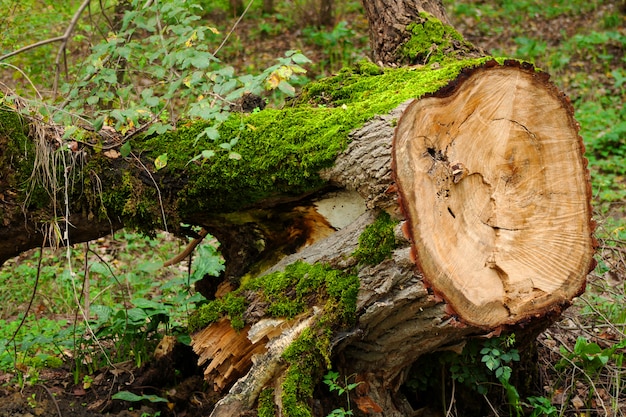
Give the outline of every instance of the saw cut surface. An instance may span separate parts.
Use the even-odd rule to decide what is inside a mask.
[[[477,69],[458,80],[456,85],[441,96],[433,96],[414,101],[399,120],[394,139],[393,156],[394,172],[400,195],[400,202],[407,219],[417,261],[427,282],[445,299],[464,321],[474,325],[489,327],[518,322],[529,316],[539,315],[569,301],[583,290],[594,252],[590,207],[590,189],[584,151],[570,104],[547,79],[531,69],[500,65]]]

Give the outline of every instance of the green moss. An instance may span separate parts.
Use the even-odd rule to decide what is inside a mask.
[[[375,265],[390,257],[392,252],[396,245],[394,229],[398,222],[391,219],[388,213],[383,211],[372,224],[367,226],[359,238],[359,246],[352,255],[361,263]]]
[[[274,402],[274,390],[269,388],[263,390],[259,396],[257,411],[258,417],[275,417],[277,413],[277,408]]]
[[[403,44],[399,51],[401,59],[412,64],[424,64],[441,63],[452,60],[458,59],[457,51],[472,50],[473,46],[462,37],[452,26],[446,25],[428,13],[420,13],[420,17],[424,20],[409,24],[406,29],[412,35],[408,41]]]
[[[180,177],[181,183],[186,184],[178,195],[178,207],[183,218],[192,211],[217,212],[237,211],[250,206],[259,200],[276,195],[296,195],[316,190],[327,184],[317,176],[321,169],[332,166],[338,154],[347,146],[349,133],[363,124],[377,114],[385,114],[406,100],[419,97],[443,87],[465,67],[478,65],[485,60],[470,60],[459,62],[452,62],[436,70],[417,68],[382,69],[368,62],[361,62],[353,67],[342,70],[339,75],[310,84],[292,106],[280,110],[270,109],[250,114],[234,114],[219,126],[220,140],[212,141],[200,134],[211,124],[207,122],[195,122],[180,126],[176,131],[153,137],[133,139],[132,147],[153,158],[168,152],[168,165],[161,172],[166,176]],[[226,142],[237,139],[233,150],[242,156],[240,160],[229,158],[229,151],[219,146],[220,142]],[[213,150],[216,155],[202,163],[189,161],[204,149]]]
[[[358,277],[322,264],[312,265],[299,261],[289,265],[282,271],[251,279],[236,290],[199,308],[189,320],[190,331],[196,331],[225,316],[229,316],[234,328],[236,323],[240,323],[240,328],[244,327],[243,315],[250,302],[255,302],[257,306],[267,305],[265,316],[294,317],[314,305],[323,305],[323,311],[318,320],[305,330],[301,334],[282,354],[288,365],[282,387],[282,403],[285,416],[296,417],[311,417],[311,410],[306,401],[312,396],[315,385],[320,381],[325,369],[330,366],[330,351],[331,339],[336,332],[354,323],[356,312],[356,302],[359,286]],[[272,405],[273,395],[266,392],[259,400],[259,416],[263,410],[264,415],[272,416],[275,410]]]
[[[83,210],[88,211],[102,220],[107,219],[121,219],[126,227],[131,228],[150,236],[154,234],[154,230],[164,227],[161,203],[156,188],[143,168],[131,165],[120,169],[110,169],[117,163],[101,153],[94,152],[90,156],[87,164],[83,171],[91,174],[84,177],[84,186],[77,190],[72,202],[83,202],[87,207],[74,207],[74,210]],[[176,224],[176,213],[166,212],[169,224]],[[106,188],[102,189],[101,183],[107,184]]]
[[[313,393],[316,383],[321,379],[322,375],[321,369],[324,369],[324,364],[322,352],[317,348],[318,336],[312,329],[307,328],[302,333],[283,353],[283,357],[290,365],[286,373],[282,386],[282,395],[281,399],[285,417],[312,417],[310,406],[304,401],[313,397]]]
[[[323,313],[316,323],[303,331],[301,335],[284,351],[283,357],[289,364],[282,387],[282,405],[286,416],[301,417],[308,417],[312,415],[310,407],[306,400],[312,398],[314,388],[321,379],[325,369],[331,366],[330,354],[331,339],[336,331],[354,323],[358,285],[358,280],[357,276],[349,276],[340,280],[338,275],[327,280],[327,289],[329,296],[324,307]]]
[[[284,270],[249,280],[239,288],[222,298],[214,300],[200,307],[189,319],[189,327],[192,332],[203,328],[222,317],[228,316],[234,328],[240,329],[246,326],[242,316],[251,301],[266,306],[265,316],[292,318],[314,305],[331,303],[333,308],[340,312],[339,316],[342,322],[347,322],[353,319],[358,289],[358,278],[322,264],[311,265],[303,262],[297,262],[287,266]]]
[[[27,135],[28,129],[21,116],[13,110],[0,105],[0,145],[2,148],[0,151],[0,178],[2,178],[1,185],[22,191],[24,193],[19,197],[23,202],[33,170],[35,154],[35,146],[32,140]],[[40,208],[46,206],[49,201],[49,197],[46,191],[39,184],[31,189],[30,202],[29,204],[31,208]]]
[[[213,300],[197,309],[190,317],[188,321],[189,332],[194,332],[203,328],[223,317],[228,317],[234,329],[238,330],[242,329],[245,325],[243,318],[243,314],[247,306],[246,299],[240,295],[241,291],[237,291],[226,294],[223,298]]]

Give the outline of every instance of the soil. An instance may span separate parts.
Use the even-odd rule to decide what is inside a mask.
[[[12,379],[12,375],[0,374],[0,381],[5,383],[0,388],[0,417],[51,417],[116,416],[120,417],[183,416],[191,417],[208,415],[219,398],[219,394],[213,391],[203,379],[202,370],[197,367],[197,357],[189,347],[181,344],[175,344],[170,351],[139,368],[131,361],[116,364],[100,369],[87,381],[75,383],[73,374],[68,368],[43,370],[38,377],[39,383],[23,385],[6,383]],[[136,402],[114,400],[111,396],[121,391],[128,391],[140,396],[155,396],[150,398],[164,400],[157,402],[147,400]]]
[[[208,416],[220,395],[203,379],[202,370],[196,366],[197,358],[190,348],[177,344],[169,353],[139,368],[131,362],[119,363],[101,369],[94,374],[88,384],[74,382],[74,376],[69,368],[41,370],[36,384],[20,384],[15,382],[14,375],[0,373],[0,417],[71,417],[94,416],[142,417],[157,416]],[[252,41],[246,41],[245,53],[235,57],[222,57],[222,59],[234,58],[243,69],[254,54],[272,59],[290,49],[303,49],[305,54],[314,61],[326,58],[321,48],[302,43],[300,31],[288,31],[274,37],[257,37]],[[527,37],[532,37],[534,33],[541,33],[543,38],[550,42],[559,42],[576,31],[582,25],[599,18],[604,8],[618,7],[619,2],[609,2],[599,7],[595,16],[564,17],[554,20],[532,19],[529,24]],[[552,356],[556,345],[574,346],[577,335],[569,324],[578,319],[575,310],[568,310],[561,321],[553,326],[539,338],[539,363],[553,363]],[[498,49],[504,52],[514,50],[514,43],[508,29],[497,35],[488,36],[474,28],[478,26],[469,19],[454,21],[455,26],[470,40],[488,51]],[[120,391],[129,391],[139,395],[153,395],[167,398],[167,402],[151,402],[146,400],[139,402],[113,400],[111,396]],[[367,37],[367,27],[361,14],[341,16],[344,20],[361,23],[355,25],[359,40]],[[243,39],[255,29],[250,23],[245,23],[239,28],[238,37]],[[592,75],[597,69],[583,61],[583,66],[575,69]],[[543,373],[543,382],[549,385],[552,379],[548,370]],[[585,328],[577,323],[577,328]]]

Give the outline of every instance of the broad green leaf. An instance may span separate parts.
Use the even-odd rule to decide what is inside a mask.
[[[167,164],[168,160],[168,154],[166,153],[160,155],[156,158],[154,163],[157,170],[163,169]]]
[[[216,153],[212,150],[203,150],[201,153],[202,158],[207,159],[208,159],[214,156],[215,154]]]
[[[151,402],[168,402],[168,400],[164,398],[154,395],[142,395],[140,396],[136,394],[132,393],[128,391],[121,391],[111,396],[113,397],[110,398],[119,400],[133,402],[137,402],[147,400]]]
[[[93,127],[95,132],[99,132],[102,128],[104,123],[104,117],[98,117],[93,123]]]
[[[129,142],[125,142],[120,148],[120,152],[123,157],[127,157],[130,155],[131,151],[131,147]]]
[[[278,85],[279,90],[280,90],[284,93],[292,97],[295,96],[295,88],[291,85],[285,81],[281,81]]]

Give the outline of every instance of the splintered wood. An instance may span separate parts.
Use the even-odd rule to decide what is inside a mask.
[[[393,157],[394,173],[416,261],[429,285],[446,300],[455,312],[467,323],[488,328],[515,323],[559,309],[584,290],[587,274],[593,266],[594,243],[590,204],[591,193],[583,146],[570,102],[548,81],[548,77],[530,68],[511,63],[502,66],[493,62],[459,77],[456,83],[437,94],[412,102],[399,121],[394,136]]]
[[[223,318],[193,335],[192,348],[199,355],[198,362],[199,366],[207,363],[204,373],[205,380],[212,382],[215,391],[221,391],[229,387],[238,379],[247,373],[253,365],[255,356],[265,354],[268,350],[269,342],[280,337],[283,333],[300,334],[294,331],[296,320],[276,319],[262,319],[253,326],[248,326],[240,330],[235,330],[229,319]]]

